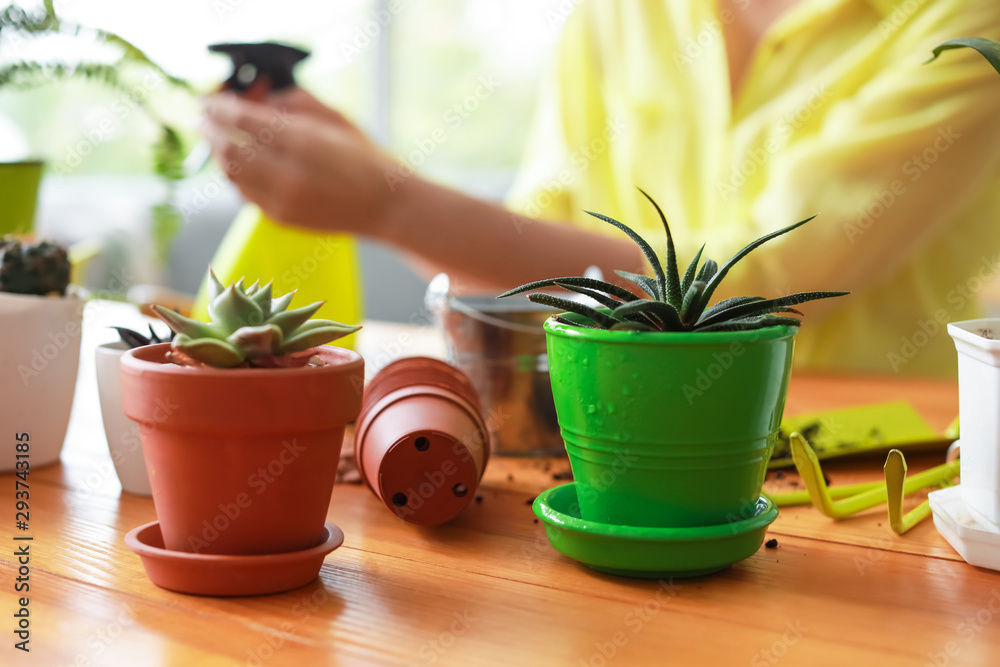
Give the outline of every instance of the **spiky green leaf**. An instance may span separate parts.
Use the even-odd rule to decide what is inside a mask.
[[[703,328],[698,329],[699,333],[754,330],[772,326],[784,325],[799,327],[801,323],[798,319],[767,316],[756,317],[725,321]]]
[[[272,298],[273,280],[259,289],[251,298],[261,309],[266,321],[271,316]]]
[[[226,338],[226,332],[211,324],[185,317],[158,304],[153,304],[152,309],[159,318],[164,321],[175,334],[187,336],[191,338],[212,338],[222,340]]]
[[[704,310],[715,290],[731,269],[742,259],[756,248],[771,240],[800,227],[817,217],[813,216],[799,222],[763,236],[744,247],[724,264],[707,284],[694,311],[699,313]]]
[[[682,295],[686,295],[698,272],[699,268],[699,263],[706,246],[704,243],[688,266],[682,279],[681,288]]]
[[[204,338],[192,339],[184,334],[178,334],[172,344],[172,349],[176,349],[191,358],[211,366],[219,368],[230,368],[240,365],[246,360],[242,351],[227,341],[211,338]]]
[[[654,207],[664,228],[666,237],[666,263],[664,268],[665,282],[664,295],[666,300],[675,310],[681,307],[683,297],[676,254],[675,246],[667,219],[662,210],[652,197],[641,188],[638,190],[645,196]]]
[[[270,318],[269,322],[280,327],[284,335],[289,337],[293,335],[298,328],[308,320],[323,306],[325,302],[317,302],[307,306],[275,314]]]
[[[701,317],[698,321],[697,328],[706,327],[724,321],[769,314],[782,309],[811,301],[848,295],[848,292],[803,292],[774,299],[744,303],[720,310],[710,315]]]
[[[294,290],[272,300],[271,309],[272,314],[283,312],[288,308],[297,290]]]
[[[682,322],[686,324],[694,322],[700,316],[701,310],[699,306],[702,301],[702,296],[706,287],[706,283],[696,280],[691,285],[685,295],[682,306],[682,310],[680,314]]]
[[[539,281],[525,284],[500,295],[496,298],[502,298],[537,289],[554,286],[558,283],[578,287],[582,287],[603,292],[609,295],[624,301],[630,301],[639,298],[631,292],[615,284],[600,280],[583,277],[564,277]]]
[[[650,277],[621,270],[615,270],[615,273],[622,278],[631,282],[636,285],[644,292],[650,296],[653,300],[660,300],[657,289],[656,282]]]
[[[239,282],[226,288],[218,298],[210,302],[208,308],[211,319],[229,332],[234,331],[244,326],[258,326],[264,323],[264,317],[262,309],[252,301]]]
[[[286,354],[299,352],[323,345],[344,337],[359,330],[361,326],[349,326],[329,321],[325,321],[327,326],[317,326],[304,332],[300,331],[285,341],[280,350],[280,354]]]
[[[648,243],[640,235],[630,228],[622,223],[609,217],[590,211],[584,211],[587,213],[614,226],[627,234],[641,249],[653,269],[656,280],[658,292],[654,297],[660,300],[664,300],[666,295],[666,278],[663,269],[655,252]]]
[[[642,314],[655,318],[660,324],[658,328],[664,331],[679,331],[683,329],[680,317],[676,310],[669,303],[650,300],[638,300],[626,304],[622,304],[611,313],[616,317],[623,318],[633,315]]]
[[[746,296],[728,298],[713,305],[704,311],[700,319],[703,319],[720,311],[740,304],[764,301],[765,297],[755,296],[748,297]]]
[[[215,299],[225,290],[225,287],[218,278],[210,266],[209,270],[208,293],[210,302]]]
[[[938,45],[933,51],[932,57],[926,62],[929,63],[937,59],[943,52],[954,49],[965,48],[971,48],[979,52],[994,68],[1000,74],[1000,43],[985,38],[977,37],[971,38],[963,38],[951,40]]]
[[[707,283],[709,281],[714,277],[718,270],[718,265],[713,259],[706,259],[699,271],[695,280]]]
[[[575,313],[591,320],[603,328],[609,328],[615,324],[618,320],[603,313],[593,308],[577,302],[543,293],[534,293],[527,296],[530,301],[562,310]]]

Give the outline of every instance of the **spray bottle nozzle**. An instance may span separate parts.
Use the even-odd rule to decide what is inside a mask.
[[[296,64],[310,55],[307,51],[281,43],[266,42],[262,43],[226,43],[209,45],[209,50],[218,53],[225,53],[231,58],[233,65],[233,74],[223,83],[226,89],[245,92],[259,77],[264,76],[269,81],[271,90],[280,90],[295,85],[293,71]]]

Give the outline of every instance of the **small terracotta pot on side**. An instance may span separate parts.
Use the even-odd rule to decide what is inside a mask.
[[[220,369],[179,366],[166,361],[169,343],[132,349],[122,357],[121,368],[124,413],[142,425],[142,440],[154,501],[166,549],[209,554],[273,554],[309,549],[322,541],[345,428],[360,412],[364,362],[358,353],[325,345],[316,352],[326,365],[285,369]]]
[[[372,381],[366,392],[362,414],[357,423],[355,457],[362,479],[391,512],[408,522],[431,527],[449,521],[462,511],[474,498],[489,457],[489,434],[480,411],[479,399],[469,380],[457,369],[437,359],[416,357],[396,361],[381,371]]]

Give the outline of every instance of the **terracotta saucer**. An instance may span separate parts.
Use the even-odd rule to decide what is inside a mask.
[[[255,555],[215,555],[165,550],[158,520],[132,529],[125,536],[125,542],[129,549],[138,554],[151,581],[160,587],[179,592],[212,596],[247,596],[277,593],[301,587],[316,579],[325,557],[344,542],[344,532],[330,521],[325,524],[326,536],[321,544],[305,550],[277,554]]]

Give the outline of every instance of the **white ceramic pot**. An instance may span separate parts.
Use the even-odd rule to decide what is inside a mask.
[[[984,519],[994,524],[1000,524],[1000,319],[981,319],[948,324],[948,331],[953,338],[958,352],[961,446],[961,498],[965,505]]]
[[[28,433],[30,444],[30,467],[34,469],[58,461],[66,434],[75,391],[82,333],[82,317],[85,301],[75,296],[47,297],[0,293],[0,473],[14,470],[16,461],[16,434]]]
[[[128,348],[123,342],[101,344],[95,351],[96,371],[104,428],[112,460],[123,490],[138,495],[151,496],[151,488],[141,442],[139,425],[126,417],[122,407],[122,392],[120,374],[120,359]]]

